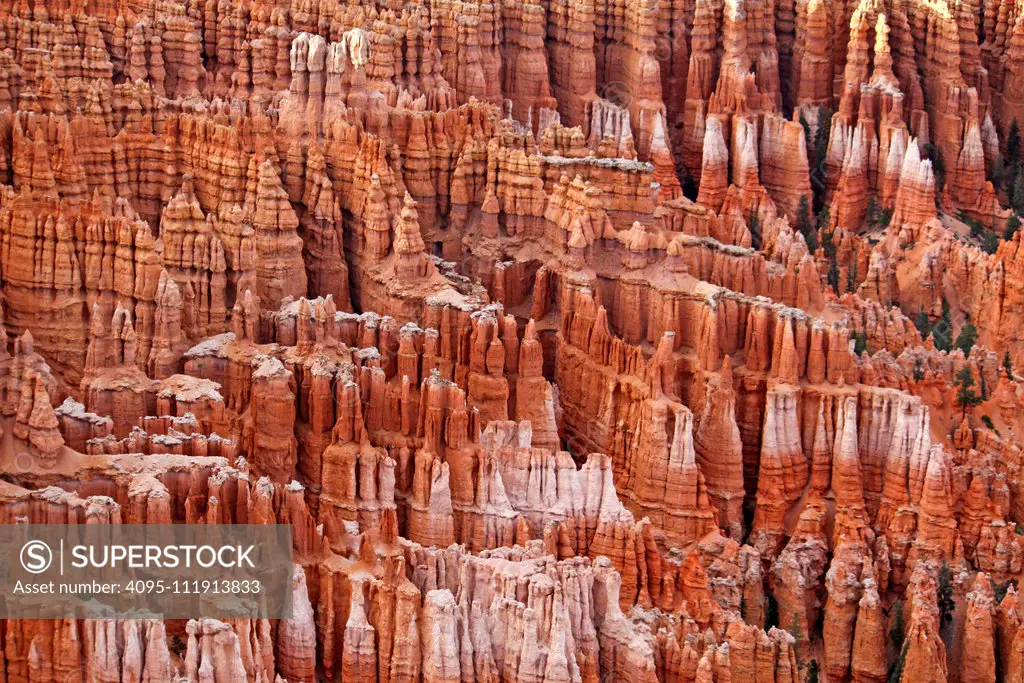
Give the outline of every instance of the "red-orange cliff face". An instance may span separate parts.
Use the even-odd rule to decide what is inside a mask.
[[[1024,254],[1018,212],[1024,210],[1024,8],[1014,0],[574,0],[570,2],[447,0],[176,1],[14,0],[0,7],[0,424],[0,521],[7,523],[286,523],[295,530],[292,620],[8,621],[0,624],[0,680],[16,683],[407,681],[798,683],[813,676],[854,683],[1018,680],[1024,673],[1024,614],[1017,602],[1024,561],[1024,380]]]

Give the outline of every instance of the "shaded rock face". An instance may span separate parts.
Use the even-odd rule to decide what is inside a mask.
[[[854,683],[1019,680],[1024,676],[1024,618],[1016,585],[1024,569],[1022,468],[1024,325],[1020,124],[1024,121],[1024,11],[1015,0],[632,0],[199,2],[11,1],[0,10],[0,523],[286,523],[295,531],[292,620],[6,621],[0,646],[0,680],[16,683],[411,681],[796,683],[817,675]]]

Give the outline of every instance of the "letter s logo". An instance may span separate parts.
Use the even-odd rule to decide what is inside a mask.
[[[20,554],[20,560],[23,567],[26,571],[32,574],[39,574],[46,571],[52,565],[52,552],[48,545],[42,541],[34,540],[26,543],[23,547]]]

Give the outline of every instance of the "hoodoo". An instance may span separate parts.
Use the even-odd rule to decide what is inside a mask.
[[[288,620],[233,613],[222,619],[5,619],[0,624],[0,680],[10,683],[538,682],[856,683],[1019,680],[1024,673],[1024,614],[1018,604],[1024,560],[1024,11],[1021,0],[160,0],[10,0],[0,3],[0,516],[3,524],[286,525],[292,530]]]

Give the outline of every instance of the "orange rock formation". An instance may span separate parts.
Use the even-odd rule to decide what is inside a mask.
[[[5,621],[0,679],[12,683],[109,681],[452,681],[798,683],[811,675],[858,683],[1017,680],[1024,676],[1024,617],[1017,593],[1024,562],[1024,442],[1024,293],[1020,124],[1024,121],[1024,9],[1014,0],[619,0],[615,2],[320,0],[280,2],[12,0],[0,7],[0,409],[0,521],[7,523],[284,523],[294,528],[291,620]]]

